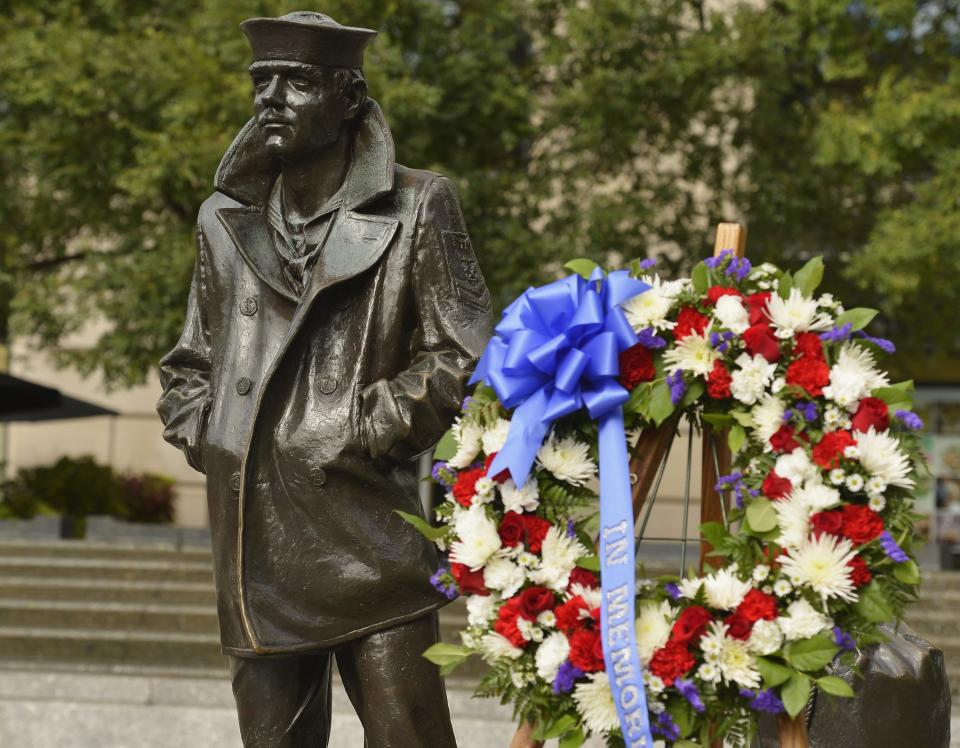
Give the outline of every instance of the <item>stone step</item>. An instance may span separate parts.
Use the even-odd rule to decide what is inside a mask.
[[[54,578],[87,578],[101,580],[139,580],[145,583],[157,581],[195,582],[212,584],[212,566],[209,562],[199,561],[164,560],[119,560],[96,558],[61,558],[45,556],[9,556],[0,558],[0,578],[8,576],[24,576]]]
[[[210,605],[192,606],[136,603],[60,601],[0,598],[0,626],[11,627],[45,627],[61,629],[88,629],[173,632],[218,635],[216,608]]]
[[[212,582],[170,582],[153,580],[146,584],[138,580],[45,578],[37,576],[14,576],[0,575],[0,598],[11,598],[56,601],[92,601],[108,603],[150,603],[180,605],[205,605],[215,609],[215,592]]]
[[[0,539],[0,557],[35,557],[76,558],[93,558],[123,560],[173,560],[206,562],[212,564],[211,550],[205,548],[187,548],[179,549],[174,547],[113,543],[100,543],[82,540],[61,540],[43,541]]]

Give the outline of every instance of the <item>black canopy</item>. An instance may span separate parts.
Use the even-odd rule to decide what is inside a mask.
[[[6,374],[0,373],[0,422],[21,421],[41,421],[67,419],[96,416],[117,415],[115,411],[64,395],[58,390]]]

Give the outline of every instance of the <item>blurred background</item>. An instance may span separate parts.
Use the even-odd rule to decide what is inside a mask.
[[[0,455],[4,483],[0,515],[0,662],[0,745],[238,745],[216,633],[203,481],[159,435],[157,361],[179,336],[193,262],[195,219],[220,157],[252,112],[248,43],[237,27],[244,18],[308,9],[381,31],[365,57],[370,93],[385,108],[403,165],[440,171],[457,183],[475,249],[498,308],[575,257],[590,257],[610,267],[654,256],[663,275],[681,275],[712,250],[715,223],[735,220],[748,226],[747,256],[793,267],[818,254],[828,262],[825,287],[851,306],[870,306],[883,312],[872,329],[896,342],[899,352],[886,363],[895,379],[915,379],[932,472],[918,497],[919,531],[929,540],[923,561],[928,570],[960,568],[960,337],[956,329],[960,256],[960,0],[329,0],[321,4],[239,0],[6,0],[0,3],[0,301]],[[933,570],[912,623],[960,664],[960,580]],[[684,471],[679,457],[670,469],[652,525],[657,534],[682,534],[677,520]],[[60,733],[30,733],[30,709],[64,717]],[[470,731],[505,716],[495,711],[457,729],[465,746]],[[143,731],[136,740],[115,723],[130,714]],[[70,699],[103,692],[83,710]],[[358,730],[344,711],[343,737]],[[461,621],[454,609],[445,625],[453,632]],[[97,715],[115,726],[101,734]],[[214,722],[226,732],[203,733]]]

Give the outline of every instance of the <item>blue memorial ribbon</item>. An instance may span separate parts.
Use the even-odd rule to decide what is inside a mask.
[[[518,487],[526,482],[539,449],[554,421],[584,407],[599,426],[601,610],[601,629],[605,664],[625,743],[630,748],[653,746],[640,660],[635,639],[635,599],[633,518],[623,408],[630,395],[618,382],[620,353],[639,341],[619,305],[650,287],[631,277],[627,271],[615,271],[604,277],[598,268],[588,281],[577,274],[527,291],[507,307],[470,381],[485,381],[494,389],[503,405],[514,410],[506,441],[489,467],[493,476],[506,469]]]

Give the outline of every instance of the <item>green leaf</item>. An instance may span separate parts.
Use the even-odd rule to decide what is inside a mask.
[[[735,408],[730,414],[740,425],[746,428],[753,428],[755,425],[752,416],[749,412]]]
[[[851,323],[853,331],[861,330],[867,326],[877,315],[879,311],[868,308],[854,308],[844,312],[837,317],[834,325],[838,328]]]
[[[728,530],[719,522],[707,522],[700,525],[700,531],[701,537],[713,547],[718,548],[721,544],[729,535]]]
[[[577,258],[566,263],[563,267],[581,276],[586,279],[589,279],[594,270],[598,267],[598,264],[592,260],[585,258]]]
[[[701,744],[700,744],[685,740],[678,740],[672,744],[673,748],[702,748]]]
[[[452,429],[445,432],[438,442],[434,449],[433,459],[439,461],[445,461],[450,459],[457,453],[458,446]]]
[[[876,389],[871,392],[872,396],[880,399],[890,406],[898,405],[911,406],[914,399],[911,394],[895,387],[882,387]]]
[[[807,297],[811,297],[821,282],[824,274],[824,265],[822,257],[814,257],[809,261],[798,271],[794,274],[794,287],[798,288],[803,295]]]
[[[691,706],[684,700],[671,702],[668,706],[667,710],[677,726],[680,732],[680,736],[687,736],[691,734],[695,726],[695,715]]]
[[[874,623],[890,622],[895,618],[894,613],[881,588],[877,582],[873,581],[865,590],[861,591],[857,606],[859,613],[868,621]]]
[[[578,727],[574,730],[561,737],[558,744],[558,748],[579,748],[582,746],[586,739],[582,729]]]
[[[393,511],[410,524],[414,526],[424,537],[433,542],[445,535],[449,530],[446,526],[433,527],[421,517],[398,510]]]
[[[674,406],[671,397],[669,385],[664,381],[660,381],[654,386],[649,405],[649,415],[656,425],[662,424],[674,411]]]
[[[576,563],[576,565],[581,568],[591,571],[598,572],[600,571],[600,563],[598,555],[590,555],[580,558]]]
[[[896,579],[902,583],[914,585],[920,583],[920,573],[917,565],[914,561],[910,560],[904,563],[897,564],[894,568],[893,572]]]
[[[801,673],[796,673],[782,690],[781,697],[787,712],[791,718],[795,718],[804,708],[808,701],[812,684],[811,678]]]
[[[705,294],[709,287],[708,270],[705,264],[701,261],[694,268],[691,275],[691,279],[695,290],[700,294]]]
[[[854,692],[851,686],[847,682],[840,678],[835,676],[824,676],[816,680],[817,686],[823,691],[831,695],[842,697],[854,697]]]
[[[758,497],[751,501],[746,510],[747,519],[751,528],[755,531],[761,533],[769,532],[778,526],[778,516],[770,501],[762,497]]]
[[[785,657],[788,663],[798,670],[805,671],[819,671],[833,660],[839,649],[832,639],[822,633],[809,639],[792,642],[785,648]]]
[[[721,428],[731,425],[735,422],[732,415],[724,413],[702,413],[701,416],[702,420],[715,427]]]
[[[625,413],[635,413],[646,419],[649,418],[649,404],[653,386],[649,383],[641,383],[634,388],[630,393],[630,397],[624,406]]]
[[[697,378],[689,387],[679,405],[681,409],[688,407],[698,400],[703,394],[705,390],[704,383]]]
[[[727,439],[728,446],[733,454],[737,453],[742,447],[746,440],[746,433],[743,427],[739,425],[735,425],[730,428]]]
[[[784,272],[779,279],[778,294],[783,300],[788,298],[793,287],[793,278],[789,272]]]
[[[535,731],[534,736],[537,740],[546,740],[560,737],[570,731],[576,725],[577,721],[576,717],[569,714],[564,714],[554,721],[546,725],[540,724]]]
[[[429,661],[442,667],[448,667],[453,668],[465,661],[474,651],[465,646],[446,643],[441,642],[433,645],[423,652],[422,656]]]
[[[763,657],[757,657],[756,662],[757,668],[761,675],[765,686],[770,687],[774,687],[780,685],[785,682],[795,674],[794,670],[788,667],[781,665]]]

